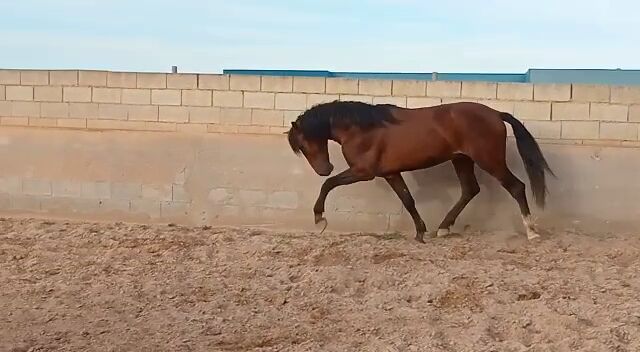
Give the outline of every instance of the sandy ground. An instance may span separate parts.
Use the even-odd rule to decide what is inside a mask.
[[[411,234],[324,234],[273,232],[254,229],[195,228],[117,224],[74,223],[58,221],[3,219],[0,223],[0,351],[640,351],[640,236],[566,233],[549,234],[540,242],[528,243],[522,233],[471,233],[417,244]]]

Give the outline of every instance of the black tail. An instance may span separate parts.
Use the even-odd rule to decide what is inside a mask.
[[[531,184],[532,192],[537,205],[541,208],[544,208],[547,191],[545,179],[545,170],[555,177],[555,175],[549,167],[537,143],[534,138],[521,122],[508,113],[502,113],[501,116],[503,121],[511,125],[515,136],[517,146],[519,153],[522,158]]]

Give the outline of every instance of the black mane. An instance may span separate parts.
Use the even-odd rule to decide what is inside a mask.
[[[380,104],[374,105],[362,102],[352,101],[335,101],[316,105],[307,110],[297,118],[296,122],[304,137],[310,139],[329,139],[331,135],[331,129],[336,126],[343,127],[355,126],[363,130],[369,130],[383,126],[387,123],[398,123],[397,119],[393,116],[390,110],[395,105],[385,104]],[[289,144],[295,153],[300,152],[300,147],[292,134],[290,129],[288,133]]]

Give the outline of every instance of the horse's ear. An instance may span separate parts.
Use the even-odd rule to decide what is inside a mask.
[[[297,121],[291,121],[291,124],[293,128],[298,128],[298,126]]]

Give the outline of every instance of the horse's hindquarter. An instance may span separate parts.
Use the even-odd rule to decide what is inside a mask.
[[[451,159],[457,147],[451,143],[453,125],[446,107],[434,107],[433,108],[411,109],[394,109],[393,114],[401,123],[386,126],[381,136],[382,147],[379,162],[379,169],[381,174],[389,174],[434,166]]]

